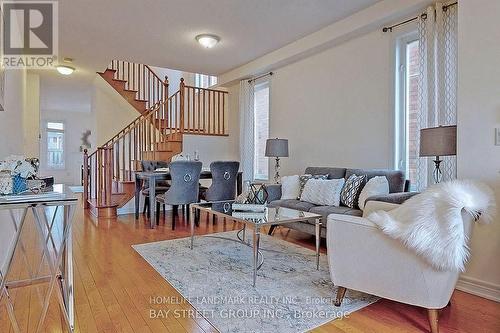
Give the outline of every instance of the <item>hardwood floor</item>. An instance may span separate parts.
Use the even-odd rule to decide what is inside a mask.
[[[189,228],[184,220],[177,221],[175,231],[171,231],[171,218],[168,212],[166,221],[162,218],[159,227],[154,230],[149,229],[147,221],[142,217],[136,222],[132,214],[109,220],[101,219],[96,226],[93,219],[80,208],[76,213],[73,233],[74,243],[76,332],[217,332],[205,319],[186,316],[175,318],[150,319],[149,309],[193,310],[188,303],[158,305],[151,301],[153,297],[180,297],[177,291],[171,286],[130,247],[135,244],[189,236]],[[426,312],[422,309],[386,300],[380,301],[352,314],[347,318],[330,322],[313,332],[428,332]],[[441,332],[500,332],[500,304],[465,293],[456,290],[452,299],[452,305],[441,311],[440,324]],[[23,321],[22,330],[33,330],[38,309],[35,287],[27,290],[12,291],[16,312]],[[314,249],[314,241],[312,237],[282,228],[275,231],[275,236]],[[58,306],[53,298],[45,326],[45,333],[64,332]],[[203,219],[196,233],[201,234],[237,229],[232,223],[223,224],[221,220],[214,226]],[[4,305],[0,310],[0,332],[12,332]],[[34,235],[29,230],[23,235],[29,253],[34,252]],[[16,277],[26,273],[18,265],[13,272]],[[28,259],[35,263],[40,258],[33,254]],[[326,252],[323,244],[322,251]]]

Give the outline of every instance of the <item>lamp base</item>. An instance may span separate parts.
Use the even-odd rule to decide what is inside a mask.
[[[280,167],[280,161],[279,157],[276,157],[275,168],[274,182],[277,184],[281,183],[280,182],[280,173],[279,175]]]
[[[436,158],[433,162],[435,163],[435,168],[433,172],[433,177],[436,184],[441,182],[442,178],[442,173],[440,169],[440,165],[442,161],[443,160],[440,160],[439,156],[436,156]]]

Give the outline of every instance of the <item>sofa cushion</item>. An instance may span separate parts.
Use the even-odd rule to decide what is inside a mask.
[[[281,177],[281,182],[282,186],[281,191],[281,200],[290,199],[297,199],[300,195],[300,190],[301,188],[300,183],[300,179],[299,175],[293,175],[291,176],[285,176]]]
[[[361,175],[367,175],[362,186],[364,186],[368,180],[376,176],[384,176],[388,179],[390,193],[403,192],[405,185],[405,175],[403,171],[396,170],[380,169],[347,169],[345,174],[345,178],[348,179],[352,174]]]
[[[341,214],[357,216],[362,216],[362,211],[358,209],[355,209],[343,206],[316,206],[312,208],[311,208],[309,212],[312,213],[319,214],[323,216],[323,224],[326,223],[326,218],[331,214]]]
[[[328,179],[332,179],[345,178],[346,168],[328,167],[307,167],[304,174],[321,175],[327,174],[328,175]]]
[[[298,199],[300,199],[301,196],[303,191],[306,184],[310,179],[314,179],[327,180],[329,176],[328,174],[318,174],[314,175],[310,174],[299,175],[299,194],[297,198]]]
[[[341,203],[346,206],[352,208],[357,208],[358,198],[360,193],[363,186],[364,180],[367,177],[364,175],[357,175],[353,174],[346,180],[343,188],[340,195]]]
[[[343,187],[345,180],[342,178],[338,179],[327,179],[323,180],[317,179],[311,179],[306,183],[303,191],[299,200],[312,203],[316,205],[330,205],[339,206],[340,202],[340,193]]]
[[[273,201],[268,204],[268,207],[282,207],[303,211],[308,212],[311,208],[315,206],[314,204],[294,199],[288,199],[284,200],[277,200]]]
[[[365,204],[367,198],[372,196],[379,195],[389,195],[389,187],[387,179],[385,176],[375,176],[368,181],[362,190],[358,198],[358,207],[363,211]]]

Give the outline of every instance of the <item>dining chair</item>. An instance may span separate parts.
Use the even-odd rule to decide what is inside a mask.
[[[165,161],[153,160],[140,160],[142,172],[152,172],[159,168],[165,168],[169,166],[169,162]],[[143,210],[143,215],[147,212],[149,216],[149,184],[148,180],[144,180],[142,188],[141,193],[145,198]],[[166,192],[171,185],[165,180],[159,180],[156,184],[155,189],[156,193],[161,194]]]
[[[189,205],[199,201],[199,183],[202,166],[202,163],[197,161],[175,161],[170,163],[169,168],[171,179],[171,187],[163,194],[156,195],[156,223],[159,224],[159,216],[160,204],[168,205],[172,205],[174,212],[172,222],[172,230],[175,230],[175,219],[178,205],[187,205],[187,215],[189,218]]]
[[[239,161],[215,161],[210,164],[210,168],[212,176],[212,181],[211,185],[204,194],[204,199],[208,201],[213,201],[234,200],[236,196],[237,175],[239,168]]]
[[[210,164],[210,168],[212,176],[212,182],[210,187],[201,195],[201,199],[208,201],[217,201],[234,200],[236,197],[237,176],[240,163],[237,161],[215,161]],[[213,215],[213,220],[215,223],[215,215]]]

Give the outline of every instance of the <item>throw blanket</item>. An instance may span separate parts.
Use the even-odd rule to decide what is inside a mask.
[[[464,230],[464,225],[462,217],[462,210],[471,216],[476,222],[485,223],[490,223],[495,213],[495,203],[493,191],[484,184],[468,180],[454,180],[449,182],[433,185],[423,192],[409,199],[398,207],[388,212],[380,211],[374,212],[366,217],[380,227],[383,232],[393,238],[401,241],[406,247],[415,252],[435,268],[439,270],[454,271],[463,271],[469,255],[468,240],[468,230]]]

